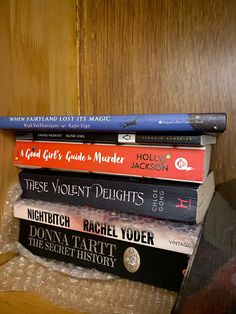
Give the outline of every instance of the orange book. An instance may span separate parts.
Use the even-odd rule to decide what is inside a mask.
[[[56,142],[22,141],[18,140],[15,145],[14,162],[16,166],[23,168],[47,168],[74,171],[82,171],[109,174],[148,177],[161,179],[186,181],[202,183],[206,177],[209,171],[210,155],[210,146],[196,147],[181,147],[122,145],[115,145],[76,143]]]

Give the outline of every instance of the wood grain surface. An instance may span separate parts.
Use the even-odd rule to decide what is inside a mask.
[[[236,78],[236,2],[228,0],[184,0],[162,1],[150,0],[88,0],[78,2],[79,6],[78,15],[79,52],[78,56],[80,109],[82,114],[157,113],[186,112],[228,112],[228,128],[226,133],[220,137],[217,144],[213,149],[212,168],[215,169],[217,183],[223,182],[236,176],[236,166],[235,162],[236,152],[235,142],[236,136],[236,90],[235,86]]]
[[[79,114],[77,96],[77,53],[76,44],[77,40],[76,33],[76,2],[71,0],[61,0],[56,2],[52,0],[8,0],[0,0],[0,37],[1,41],[0,52],[0,97],[1,101],[0,108],[0,115],[28,115],[51,114]],[[0,214],[6,193],[12,182],[16,180],[17,171],[13,164],[13,155],[14,137],[12,132],[0,132],[0,181],[1,185],[0,194]]]
[[[55,1],[51,0],[0,0],[0,79],[0,115],[28,115],[51,114],[79,114],[77,95],[77,53],[76,44],[77,40],[76,33],[76,1],[66,0]],[[36,295],[32,293],[16,292],[0,293],[0,314],[27,313],[79,313],[76,311],[61,309]],[[12,132],[0,132],[0,219],[7,192],[12,183],[17,181],[17,170],[13,165],[13,157],[14,137]],[[15,255],[7,254],[0,257],[0,264],[6,262]]]
[[[42,298],[36,294],[27,292],[4,292],[0,294],[0,300],[1,314],[13,314],[17,313],[32,314],[32,313],[37,314],[45,313],[50,314],[87,314],[84,312],[79,312],[75,310],[65,309],[59,307],[53,304]]]

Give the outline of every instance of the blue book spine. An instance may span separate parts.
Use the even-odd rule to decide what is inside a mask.
[[[128,132],[126,131],[135,132],[143,131],[152,132],[181,132],[200,133],[211,132],[216,133],[223,132],[226,127],[226,114],[222,113],[196,113],[192,114],[159,114],[137,115],[121,115],[99,116],[0,116],[0,129],[31,130],[67,130],[99,131]]]

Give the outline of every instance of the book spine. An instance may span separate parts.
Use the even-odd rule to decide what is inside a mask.
[[[147,135],[142,134],[138,134],[137,137],[137,142],[141,144],[149,143],[152,144],[174,145],[176,146],[179,145],[188,145],[201,146],[201,136],[185,135],[163,135],[145,134]]]
[[[19,174],[19,180],[23,191],[22,196],[23,198],[62,203],[74,205],[82,205],[130,213],[144,215],[157,218],[189,222],[196,222],[197,196],[197,187],[178,186],[178,184],[168,185],[150,183],[150,184],[135,181],[119,180],[111,179],[107,181],[106,176],[96,178],[89,176],[78,176],[72,173],[70,175],[56,174],[52,172],[42,173],[33,171],[29,173],[22,170]]]
[[[29,167],[52,168],[62,170],[83,171],[101,173],[137,176],[172,180],[176,180],[202,183],[204,180],[204,174],[206,147],[195,148],[191,147],[169,147],[161,146],[113,145],[97,144],[54,142],[20,141],[15,142],[14,164],[19,167]]]
[[[0,117],[0,129],[37,130],[71,130],[94,131],[130,131],[134,132],[141,131],[160,131],[171,132],[175,131],[192,132],[213,132],[215,133],[224,131],[226,127],[226,115],[223,113],[198,113],[194,114],[165,114],[131,115],[96,116],[17,116],[6,116]]]
[[[106,143],[115,143],[113,144],[120,143],[127,143],[125,142],[135,143],[135,134],[125,134],[120,137],[118,133],[112,132],[95,132],[97,133],[91,132],[72,132],[42,131],[35,131],[31,132],[16,132],[16,140],[24,140],[47,141],[55,141],[76,142],[80,142],[91,143],[95,142]]]
[[[187,225],[183,223],[164,221],[158,221],[153,218],[143,216],[135,215],[122,214],[104,210],[85,207],[64,206],[60,204],[40,202],[29,200],[28,202],[24,201],[20,201],[14,204],[14,217],[60,227],[67,229],[98,235],[131,243],[137,243],[141,245],[163,249],[191,255],[198,236],[200,225]]]
[[[84,233],[46,225],[39,223],[20,220],[20,229],[19,242],[35,255],[70,263],[87,268],[94,268],[100,271],[110,273],[125,278],[177,291],[180,287],[183,277],[183,270],[186,269],[188,261],[188,255],[142,246],[135,244],[131,244],[125,242]]]
[[[201,135],[188,135],[184,134],[180,135],[174,134],[176,135],[147,134],[149,133],[144,134],[136,133],[138,134],[130,133],[99,132],[65,132],[35,131],[33,132],[18,132],[16,135],[16,140],[24,140],[47,141],[55,141],[76,142],[95,143],[128,144],[151,144],[156,145],[160,144],[165,145],[173,145],[177,146],[185,145],[202,146]]]

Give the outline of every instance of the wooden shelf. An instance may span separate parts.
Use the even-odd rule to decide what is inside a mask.
[[[83,313],[74,310],[64,309],[60,308],[37,295],[29,292],[0,292],[0,300],[1,314],[9,314],[13,313],[22,314],[33,314],[31,313],[38,314],[44,313],[51,314],[75,314]]]

